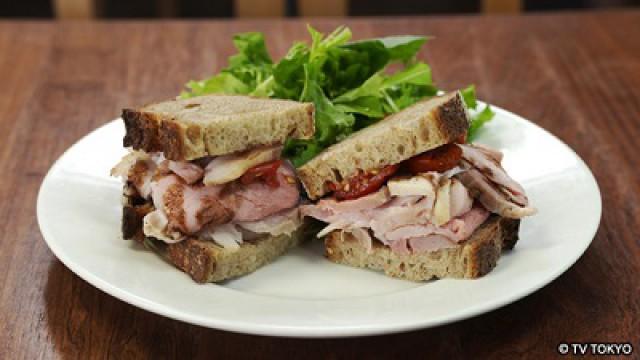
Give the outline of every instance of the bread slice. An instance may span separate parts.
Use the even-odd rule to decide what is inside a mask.
[[[298,245],[303,239],[304,227],[302,226],[290,235],[269,236],[250,242],[246,242],[241,245],[239,250],[229,250],[221,247],[213,242],[194,239],[190,239],[174,244],[168,245],[166,255],[168,260],[177,267],[192,277],[194,281],[201,283],[216,282],[248,274],[271,262],[288,250]]]
[[[378,241],[374,241],[372,252],[368,253],[365,247],[350,234],[346,233],[341,237],[337,230],[325,236],[325,255],[331,262],[357,267],[383,271],[388,276],[415,281],[424,281],[436,278],[478,278],[490,272],[496,265],[503,250],[509,250],[513,248],[518,239],[519,220],[503,218],[493,214],[489,219],[476,230],[472,236],[461,245],[453,248],[442,249],[437,251],[404,255],[400,255],[391,251],[391,249]]]
[[[307,233],[309,223],[304,223],[294,232],[290,235],[268,236],[249,242],[244,242],[237,251],[226,249],[211,241],[192,238],[173,244],[167,244],[159,240],[144,236],[142,229],[144,216],[154,208],[148,203],[134,203],[136,198],[124,195],[122,226],[123,238],[143,243],[178,268],[192,277],[194,281],[199,283],[218,282],[248,274],[271,262],[288,250],[298,245],[303,239],[314,237]]]
[[[302,139],[312,138],[314,131],[314,107],[312,103],[302,103],[286,100],[266,99],[235,95],[208,95],[192,98],[167,101],[148,105],[138,109],[123,109],[122,116],[127,131],[123,141],[125,147],[131,146],[135,149],[150,152],[163,152],[165,157],[172,160],[191,160],[206,156],[216,156],[244,150],[257,146],[283,143],[288,137]]]
[[[360,170],[367,171],[398,163],[411,157],[444,144],[449,143],[466,133],[469,123],[468,115],[461,95],[458,91],[417,103],[372,125],[353,134],[344,140],[328,148],[298,169],[298,174],[310,198],[315,200],[328,192],[327,182],[339,182],[354,175]]]

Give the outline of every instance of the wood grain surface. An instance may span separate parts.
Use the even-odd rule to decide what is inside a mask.
[[[232,53],[231,34],[242,31],[264,31],[274,55],[281,56],[293,40],[306,39],[305,21],[291,20],[238,21],[53,23],[33,22],[0,22],[0,167],[2,171],[0,196],[0,359],[75,358],[266,358],[295,359],[313,357],[326,358],[431,357],[466,358],[547,358],[555,355],[560,341],[632,342],[635,356],[640,356],[640,163],[638,152],[640,126],[640,11],[620,11],[515,17],[469,17],[320,20],[311,22],[324,31],[346,22],[358,38],[390,34],[428,34],[436,36],[422,55],[432,66],[437,85],[450,89],[476,83],[481,98],[529,118],[569,144],[588,164],[600,184],[603,200],[603,218],[594,242],[579,261],[559,279],[530,296],[498,310],[465,321],[426,330],[380,337],[314,340],[273,338],[234,334],[185,324],[140,310],[103,293],[74,275],[50,253],[38,228],[35,212],[37,190],[49,167],[68,146],[93,129],[118,115],[120,108],[175,96],[185,81],[204,76],[225,65],[227,56]]]

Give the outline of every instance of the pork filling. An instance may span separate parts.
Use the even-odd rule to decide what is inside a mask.
[[[422,154],[400,166],[400,170],[390,177],[373,192],[368,192],[358,197],[342,200],[339,196],[323,199],[315,204],[301,206],[302,215],[313,217],[328,224],[317,236],[323,236],[333,231],[340,231],[341,237],[348,232],[371,252],[374,241],[378,241],[396,253],[405,254],[434,251],[454,246],[468,239],[481,224],[493,213],[509,218],[520,218],[535,213],[535,209],[528,206],[528,200],[522,187],[507,175],[501,165],[502,155],[499,151],[483,146],[464,144],[448,144],[446,151],[439,149],[433,154]],[[403,167],[419,171],[402,174]],[[435,164],[437,171],[428,171]]]
[[[248,152],[184,162],[166,160],[162,155],[133,151],[123,158],[112,170],[112,175],[122,177],[136,193],[127,195],[139,197],[153,204],[154,209],[143,218],[143,231],[145,235],[170,243],[180,242],[190,236],[209,239],[226,248],[236,249],[243,241],[257,238],[268,234],[273,235],[290,234],[298,228],[301,222],[298,209],[300,197],[299,186],[293,167],[287,162],[280,160],[281,145],[256,149]]]

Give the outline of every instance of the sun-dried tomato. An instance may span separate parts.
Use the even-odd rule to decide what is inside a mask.
[[[355,199],[374,192],[378,190],[386,181],[390,177],[398,170],[399,165],[390,165],[381,169],[367,172],[363,172],[356,175],[339,184],[329,183],[329,189],[333,191],[335,198],[339,200],[346,200]]]
[[[459,162],[462,156],[462,149],[456,144],[451,143],[440,146],[434,149],[413,157],[405,161],[406,166],[410,172],[416,174],[431,171],[444,172],[456,166]]]
[[[240,178],[240,183],[247,185],[254,182],[262,181],[271,187],[276,188],[280,186],[278,179],[277,170],[282,164],[282,160],[275,160],[273,161],[254,166],[246,171]]]

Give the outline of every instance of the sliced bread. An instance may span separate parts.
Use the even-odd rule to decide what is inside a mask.
[[[325,255],[331,262],[357,267],[383,271],[388,276],[415,281],[423,281],[432,279],[449,277],[456,278],[478,278],[490,272],[496,265],[503,250],[512,249],[518,239],[519,220],[503,218],[493,214],[483,225],[476,230],[472,236],[461,245],[436,251],[403,255],[398,254],[378,241],[374,241],[373,251],[369,253],[365,247],[349,233],[341,234],[337,230],[325,236]]]
[[[216,156],[249,149],[257,146],[283,143],[288,137],[302,139],[312,138],[314,131],[314,107],[312,103],[303,103],[285,100],[266,99],[235,95],[207,95],[193,98],[167,101],[149,105],[136,109],[124,109],[122,113],[126,131],[123,142],[125,147],[131,146],[135,149],[150,152],[163,152],[166,158],[173,160],[190,160],[206,156]]]
[[[310,199],[316,199],[328,193],[328,182],[339,182],[354,175],[360,170],[367,171],[398,163],[411,157],[436,147],[453,141],[466,133],[469,123],[468,115],[460,92],[452,92],[445,95],[419,102],[405,109],[353,134],[344,140],[328,148],[298,169],[298,173]]]

